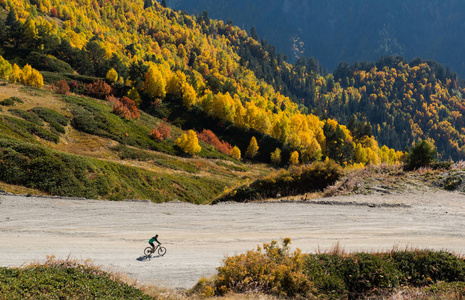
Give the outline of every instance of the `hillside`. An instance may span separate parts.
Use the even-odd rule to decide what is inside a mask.
[[[201,16],[195,18],[163,7],[155,1],[112,1],[90,4],[85,1],[16,1],[1,4],[4,29],[0,37],[3,42],[0,77],[4,79],[2,98],[2,165],[4,182],[33,188],[53,194],[117,199],[139,197],[160,201],[179,199],[196,203],[207,203],[225,189],[270,171],[269,167],[254,163],[273,163],[277,168],[331,158],[343,166],[399,162],[405,154],[377,144],[370,131],[360,129],[367,125],[360,122],[352,131],[332,119],[321,119],[295,103],[261,78],[261,74],[247,66],[243,51],[254,49],[261,53],[261,44],[236,27]],[[282,61],[293,73],[294,66]],[[19,87],[18,82],[30,87]],[[81,156],[68,156],[67,152]]]
[[[56,195],[64,195],[78,197],[114,199],[150,199],[157,202],[180,200],[196,203],[207,203],[226,188],[269,171],[265,166],[256,164],[252,166],[244,164],[215,150],[212,146],[202,143],[203,149],[196,157],[185,156],[174,145],[174,141],[183,131],[170,124],[170,136],[161,142],[157,142],[150,136],[152,129],[165,122],[145,113],[137,120],[125,120],[112,113],[112,108],[108,102],[91,98],[61,95],[42,89],[23,87],[13,84],[0,86],[0,94],[5,95],[14,95],[18,101],[12,106],[3,106],[0,112],[1,144],[1,179],[0,186],[5,189],[22,193],[37,193],[33,189]],[[17,189],[9,184],[24,186],[26,189]],[[78,120],[85,117],[85,123]]]
[[[199,14],[206,10],[213,19],[232,20],[234,24],[248,31],[254,26],[258,35],[276,46],[294,61],[302,54],[307,57],[311,56],[320,61],[324,68],[331,72],[342,62],[353,63],[357,61],[374,61],[384,55],[401,55],[409,60],[419,57],[436,60],[465,78],[465,65],[461,55],[465,48],[462,37],[465,24],[461,15],[465,8],[464,3],[460,1],[439,1],[435,0],[407,1],[396,0],[387,2],[373,1],[346,1],[340,0],[325,2],[314,0],[275,0],[269,1],[259,0],[255,1],[239,0],[235,1],[189,0],[166,0],[167,6],[180,10],[184,10],[191,14]]]
[[[333,73],[324,75],[318,62],[312,58],[306,59],[302,56],[294,65],[286,62],[282,54],[276,54],[277,48],[263,40],[259,43],[252,39],[237,40],[226,32],[226,36],[237,48],[237,52],[241,57],[240,64],[254,71],[254,74],[297,103],[301,111],[308,111],[323,119],[332,118],[347,126],[356,140],[363,140],[364,135],[373,135],[380,144],[398,150],[403,150],[419,140],[429,140],[437,145],[439,158],[445,160],[460,160],[464,158],[462,121],[464,84],[462,80],[439,63],[430,60],[414,59],[409,61],[399,56],[385,56],[374,62],[355,63],[351,65],[342,62]]]

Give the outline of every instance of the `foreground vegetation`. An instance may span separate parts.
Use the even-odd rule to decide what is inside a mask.
[[[304,254],[298,249],[291,253],[289,246],[292,240],[285,238],[281,246],[275,241],[243,254],[226,258],[222,266],[218,268],[218,275],[208,280],[203,278],[193,290],[208,295],[223,295],[230,292],[241,293],[260,292],[286,298],[353,299],[386,295],[401,287],[411,287],[424,288],[425,294],[444,293],[449,293],[459,298],[465,296],[465,260],[461,257],[444,251],[416,250],[404,250],[394,249],[390,252],[380,253],[346,253],[337,247],[327,253]]]
[[[43,264],[34,264],[20,268],[0,268],[0,299],[98,299],[108,298],[119,299],[153,299],[136,288],[135,288],[123,282],[121,278],[117,275],[105,272],[89,263],[85,263],[81,264],[72,260],[57,260],[51,257]]]
[[[276,240],[243,254],[225,258],[222,266],[218,267],[218,274],[209,279],[203,278],[191,289],[186,291],[174,291],[146,285],[136,285],[134,280],[120,274],[110,273],[102,270],[88,261],[80,262],[68,259],[60,260],[50,256],[44,264],[35,263],[21,268],[0,268],[0,299],[86,299],[90,298],[135,299],[267,299],[381,299],[389,298],[400,299],[463,299],[465,295],[465,261],[462,257],[443,251],[396,249],[382,253],[346,253],[337,246],[330,251],[313,254],[303,254],[300,250],[290,251],[291,239],[284,239],[280,247]]]

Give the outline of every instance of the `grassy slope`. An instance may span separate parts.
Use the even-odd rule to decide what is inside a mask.
[[[139,120],[124,120],[111,113],[111,108],[108,102],[74,95],[64,96],[55,94],[45,89],[37,89],[10,84],[0,86],[0,101],[15,96],[24,103],[16,102],[14,106],[0,106],[0,139],[1,157],[0,168],[4,168],[4,175],[0,182],[0,187],[10,192],[35,193],[45,192],[51,194],[94,198],[105,198],[117,200],[127,198],[142,198],[160,202],[176,200],[198,203],[208,203],[217,195],[226,189],[243,182],[248,178],[256,178],[269,170],[263,165],[246,165],[218,152],[211,147],[204,145],[201,153],[195,157],[184,156],[174,145],[174,140],[183,132],[178,128],[171,125],[171,137],[159,143],[150,138],[150,132],[161,120],[143,113]],[[52,118],[38,118],[37,107],[50,109],[68,119],[64,126],[59,124]],[[55,176],[47,176],[51,169],[55,170]],[[6,171],[12,174],[6,176]]]

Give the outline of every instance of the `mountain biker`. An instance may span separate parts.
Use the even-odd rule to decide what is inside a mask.
[[[152,252],[156,251],[155,250],[155,246],[153,242],[155,241],[159,244],[157,245],[161,245],[162,244],[158,241],[157,237],[158,239],[158,234],[155,235],[155,236],[150,239],[148,243],[152,246]]]

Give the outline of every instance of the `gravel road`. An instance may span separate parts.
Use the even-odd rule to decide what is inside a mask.
[[[465,255],[465,196],[457,193],[426,190],[418,193],[340,197],[316,199],[317,203],[274,203],[268,202],[241,204],[221,204],[213,206],[199,206],[183,203],[154,204],[147,202],[120,202],[0,195],[0,266],[19,266],[32,262],[42,261],[52,254],[59,258],[90,259],[96,264],[113,271],[122,272],[141,282],[169,288],[190,288],[203,276],[213,275],[225,256],[243,253],[263,243],[288,237],[292,239],[292,249],[298,248],[307,253],[327,250],[338,243],[347,251],[369,250],[378,251],[409,247],[439,249],[444,249]],[[167,249],[165,257],[155,257],[150,260],[144,259],[142,251],[148,245],[147,240],[157,232],[159,239]]]

